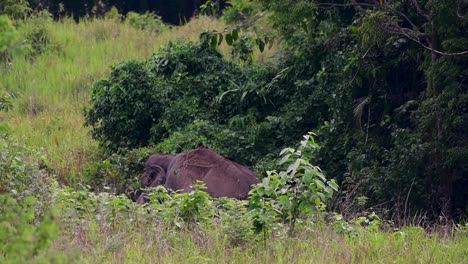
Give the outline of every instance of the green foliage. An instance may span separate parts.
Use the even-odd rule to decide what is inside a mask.
[[[44,11],[34,15],[31,19],[31,27],[27,29],[25,39],[28,46],[30,50],[30,56],[34,58],[35,57],[47,51],[48,50],[52,50],[53,44],[50,38],[50,34],[48,29],[48,25],[52,22],[52,17],[50,13]]]
[[[101,161],[90,163],[84,168],[83,182],[91,191],[98,192],[123,193],[136,200],[136,190],[140,188],[140,178],[144,168],[144,163],[150,155],[156,152],[153,148],[140,148],[124,152],[121,154],[114,153]]]
[[[125,23],[137,29],[143,30],[156,34],[162,31],[164,27],[164,25],[160,17],[155,14],[151,12],[147,12],[143,14],[139,14],[134,12],[130,12],[126,15],[125,19]],[[118,13],[117,11],[117,15],[112,15],[112,16],[117,18],[118,17]]]
[[[36,214],[36,208],[38,201],[33,196],[29,196],[23,199],[20,203],[9,195],[1,194],[0,197],[0,261],[3,263],[22,263],[34,261],[39,263],[53,260],[40,255],[50,247],[51,243],[59,234],[59,228],[53,220],[54,214],[50,212],[42,217],[40,222],[36,224],[35,220]]]
[[[269,201],[269,206],[273,207],[275,211],[279,212],[283,221],[288,222],[290,226],[289,234],[292,235],[294,231],[296,221],[302,215],[307,215],[314,212],[325,210],[325,202],[332,197],[334,192],[338,190],[338,186],[334,180],[327,181],[320,168],[316,166],[311,165],[310,160],[312,160],[314,151],[318,146],[315,142],[312,134],[307,134],[302,142],[300,147],[296,150],[291,148],[287,148],[282,151],[279,165],[283,165],[287,168],[281,172],[269,171],[267,177],[265,177],[259,185],[250,192],[250,207],[254,210],[265,210],[265,201]],[[259,215],[258,224],[258,232],[262,229],[265,222]]]
[[[3,94],[0,94],[0,111],[4,111],[6,112],[13,109],[13,104],[12,100],[16,98],[17,98],[17,94],[12,92],[8,93],[4,92]]]
[[[119,21],[122,19],[122,15],[119,13],[118,9],[114,6],[112,6],[109,11],[105,14],[105,17],[108,19]]]
[[[409,4],[404,1],[384,2],[375,5],[359,4],[343,7],[341,1],[307,1],[301,0],[279,1],[261,1],[264,7],[270,12],[272,23],[281,34],[286,47],[286,55],[280,66],[288,69],[286,80],[294,80],[284,85],[291,92],[282,97],[292,101],[282,110],[282,116],[289,116],[288,120],[301,117],[301,121],[289,125],[294,131],[308,126],[318,131],[321,145],[317,161],[328,175],[333,175],[343,185],[340,202],[334,206],[346,216],[352,215],[361,209],[354,197],[365,196],[369,198],[368,205],[384,204],[381,213],[394,218],[398,222],[420,210],[427,211],[432,219],[436,219],[437,215],[461,216],[466,214],[467,197],[460,189],[466,189],[466,158],[466,136],[462,136],[461,124],[466,124],[466,113],[460,111],[466,103],[466,37],[466,17],[457,16],[457,6],[446,3],[428,7],[412,0]]]
[[[14,27],[12,21],[8,18],[9,17],[4,15],[0,15],[0,54],[10,47],[18,37],[18,34]]]
[[[0,4],[0,16],[2,15],[6,15],[12,18],[13,19],[24,19],[31,11],[31,9],[27,0],[3,0]]]
[[[153,209],[153,214],[158,217],[162,217],[162,220],[168,223],[172,223],[179,228],[188,227],[201,224],[208,224],[212,222],[215,212],[212,203],[212,199],[209,194],[203,191],[206,187],[201,182],[193,185],[194,190],[188,193],[183,193],[172,195],[167,195],[167,191],[163,187],[157,188],[157,192],[150,195],[149,197],[151,202],[149,208]]]
[[[261,6],[259,2],[255,0],[256,1],[246,0],[231,0],[228,7],[224,10],[223,15],[223,19],[228,23],[233,23],[240,22],[251,19],[255,15],[256,15],[260,12]]]
[[[34,196],[38,203],[36,207],[36,212],[39,216],[47,212],[51,202],[54,198],[54,191],[58,186],[58,184],[45,169],[41,168],[35,161],[39,160],[44,166],[43,155],[40,151],[30,149],[12,139],[6,133],[0,133],[0,192],[7,192],[20,202],[30,196]]]
[[[254,49],[254,43],[251,37],[243,36],[241,37],[240,37],[239,41],[233,43],[231,54],[232,54],[233,58],[238,59],[245,62],[250,63],[252,62],[252,57]]]
[[[221,224],[221,231],[232,246],[250,245],[255,242],[257,238],[252,227],[252,211],[248,211],[248,202],[223,197],[213,200],[214,203],[217,217],[219,217]]]
[[[348,221],[344,220],[342,215],[334,213],[333,216],[333,221],[331,225],[336,232],[340,234],[354,235],[363,228],[372,232],[378,232],[381,225],[381,221],[380,217],[376,214],[372,213],[366,216],[362,216]]]
[[[243,68],[227,61],[216,51],[203,45],[176,43],[172,43],[155,54],[145,63],[130,62],[114,67],[110,79],[95,83],[91,106],[86,112],[87,124],[93,126],[93,135],[103,147],[110,151],[115,151],[121,148],[132,148],[154,144],[157,150],[168,153],[174,153],[200,146],[211,147],[225,155],[241,162],[252,163],[257,155],[265,155],[266,151],[277,147],[266,136],[270,128],[267,124],[256,126],[257,118],[266,118],[258,114],[256,106],[268,109],[267,103],[262,91],[256,90],[268,81],[270,73],[268,69],[253,68]],[[245,149],[251,149],[254,153],[245,155]],[[242,94],[240,101],[233,95]],[[119,92],[123,89],[132,91],[127,93]],[[243,105],[249,106],[250,110]]]
[[[30,149],[17,142],[6,133],[1,130],[0,135],[0,262],[5,263],[44,262],[57,261],[61,259],[62,255],[48,256],[44,253],[50,248],[52,242],[59,234],[59,229],[54,219],[56,212],[54,208],[55,198],[58,188],[58,184],[46,170],[39,167],[46,167],[42,160],[41,165],[37,165],[37,160],[41,160],[42,152]]]
[[[104,147],[110,150],[116,150],[119,148],[133,148],[146,145],[151,134],[149,134],[152,122],[158,118],[160,106],[157,99],[158,94],[152,85],[151,78],[144,64],[136,61],[131,61],[119,64],[113,67],[111,75],[109,79],[96,82],[93,87],[93,94],[91,100],[92,106],[85,111],[86,125],[93,126],[92,133],[93,137],[99,140],[100,144]]]

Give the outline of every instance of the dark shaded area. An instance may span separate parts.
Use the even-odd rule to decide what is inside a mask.
[[[186,21],[200,12],[200,6],[206,1],[202,0],[27,0],[33,10],[41,10],[45,9],[52,13],[56,19],[65,16],[72,16],[77,22],[81,18],[87,16],[103,16],[113,5],[117,8],[121,14],[126,14],[131,11],[141,13],[148,12],[153,12],[162,17],[164,22],[177,25]],[[226,1],[220,1],[220,7],[223,8]]]

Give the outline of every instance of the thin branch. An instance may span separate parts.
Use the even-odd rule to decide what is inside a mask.
[[[394,33],[402,35],[417,43],[424,48],[432,52],[440,55],[449,56],[465,55],[468,54],[468,50],[460,52],[450,53],[440,51],[432,48],[419,41],[418,37],[422,37],[429,38],[433,35],[424,33],[413,34],[417,36],[416,37],[409,34],[408,32],[414,33],[416,31],[405,28],[403,28],[398,25],[392,24],[391,27],[386,28],[390,33]],[[324,3],[318,4],[319,9],[320,8],[349,7],[351,6],[356,8],[361,11],[361,13],[367,14],[367,10],[362,7],[369,7],[385,9],[391,12],[393,12],[401,16],[416,29],[419,29],[406,15],[401,12],[383,5],[375,3],[376,4],[368,3],[359,3],[355,0],[351,0],[351,3],[344,4],[330,3]],[[420,14],[429,20],[430,16],[423,12],[417,1],[418,0],[412,0],[413,4],[417,10],[419,14]],[[430,0],[427,5],[431,4]]]
[[[425,12],[423,10],[419,4],[417,0],[412,0],[412,2],[416,9],[418,13],[419,14],[423,16],[428,20],[430,19],[429,15]]]
[[[401,16],[414,28],[419,30],[419,27],[414,24],[409,18],[408,16],[401,12],[384,5],[383,5],[378,2],[374,3],[359,3],[355,1],[357,0],[351,0],[351,3],[346,4],[328,3],[324,3],[318,4],[319,9],[320,8],[324,8],[329,9],[336,7],[353,7],[357,8],[360,12],[361,13],[367,14],[367,10],[366,10],[362,7],[368,7],[379,8],[385,10],[387,10]]]
[[[462,18],[463,20],[464,16],[461,15],[460,12],[460,1],[457,1],[457,8],[456,13],[457,17]]]
[[[358,3],[354,0],[352,0],[351,3],[344,4],[332,3],[319,3],[317,6],[320,8],[325,8],[330,9],[336,7],[375,7],[379,6],[377,4],[367,3]]]
[[[405,36],[417,43],[424,48],[432,52],[440,55],[449,56],[466,55],[468,54],[468,50],[460,52],[450,53],[440,51],[432,48],[426,45],[421,42],[416,38],[406,33],[405,31],[401,30],[400,33]]]

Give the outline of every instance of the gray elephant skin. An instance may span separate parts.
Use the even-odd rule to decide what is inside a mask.
[[[141,179],[142,185],[146,187],[155,187],[161,185],[169,189],[176,191],[188,192],[192,191],[192,186],[198,181],[203,182],[207,188],[205,191],[213,197],[228,197],[240,199],[248,199],[248,193],[253,185],[258,183],[259,181],[254,172],[246,167],[227,159],[210,149],[206,148],[199,148],[175,155],[165,154],[155,154],[150,156],[145,164],[145,170]],[[142,194],[136,201],[141,204],[148,201]]]

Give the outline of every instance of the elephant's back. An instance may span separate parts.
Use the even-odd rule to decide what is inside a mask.
[[[254,172],[246,167],[242,165],[225,158],[211,149],[205,148],[198,148],[178,155],[175,160],[170,171],[168,171],[169,175],[167,184],[173,189],[182,189],[186,191],[190,191],[193,184],[198,180],[204,182],[207,187],[207,192],[214,197],[229,197],[241,199],[246,199],[251,186],[259,182]]]

